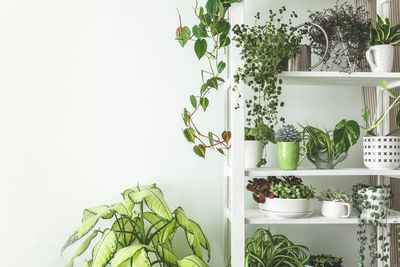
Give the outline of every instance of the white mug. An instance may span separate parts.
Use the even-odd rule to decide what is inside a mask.
[[[345,218],[349,217],[351,212],[351,208],[350,204],[344,202],[328,201],[323,201],[322,204],[321,211],[322,215],[326,217],[337,218]]]
[[[391,45],[376,45],[369,48],[366,53],[366,58],[368,62],[370,65],[372,72],[391,72],[393,65],[394,51],[394,47]]]

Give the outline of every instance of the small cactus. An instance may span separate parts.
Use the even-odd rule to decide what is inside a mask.
[[[276,141],[279,142],[298,142],[300,139],[300,132],[292,125],[284,125],[276,131]]]

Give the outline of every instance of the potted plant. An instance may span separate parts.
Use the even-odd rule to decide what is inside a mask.
[[[252,128],[245,127],[245,168],[254,168],[263,166],[267,163],[264,151],[265,151],[265,146],[270,142],[275,143],[275,134],[273,130],[266,125],[261,123]]]
[[[343,262],[343,258],[330,255],[320,254],[322,255],[311,255],[310,258],[308,265],[305,266],[308,267],[306,266],[312,267],[342,267]]]
[[[365,106],[362,111],[362,116],[366,125],[362,128],[367,134],[363,139],[363,149],[364,165],[370,169],[395,169],[399,167],[400,163],[400,137],[396,136],[391,136],[400,130],[400,110],[397,114],[395,120],[397,127],[392,131],[386,134],[378,134],[377,129],[384,120],[391,110],[400,104],[400,95],[392,91],[387,89],[386,82],[382,80],[381,88],[386,91],[393,100],[387,110],[384,111],[382,115],[378,116],[378,113],[372,114],[369,108]],[[380,110],[380,101],[383,92],[380,90],[377,100],[375,110]]]
[[[282,177],[282,179],[273,176],[271,176],[266,179],[262,178],[255,178],[247,185],[246,189],[253,193],[253,198],[259,205],[260,210],[265,216],[276,218],[298,218],[311,216],[313,212],[313,204],[312,200],[315,192],[313,187],[304,185],[300,178],[293,176]]]
[[[360,135],[360,128],[357,122],[353,120],[341,120],[335,127],[333,131],[324,130],[311,126],[306,126],[304,127],[300,125],[303,129],[303,138],[302,138],[307,150],[307,158],[315,165],[317,169],[333,169],[337,164],[345,159],[351,146],[358,142]]]
[[[390,72],[392,71],[394,55],[394,46],[399,45],[400,43],[400,23],[394,26],[391,25],[389,18],[383,19],[381,16],[377,15],[377,21],[373,23],[372,21],[370,27],[369,36],[371,47],[367,50],[366,55],[367,60],[370,65],[372,72]]]
[[[106,205],[85,209],[83,213],[82,223],[68,239],[62,248],[61,252],[82,238],[86,237],[74,254],[68,266],[72,267],[75,258],[83,254],[88,248],[93,240],[97,239],[92,251],[90,260],[85,260],[83,267],[100,267],[109,266],[113,267],[124,266],[170,266],[191,267],[195,262],[197,266],[208,266],[203,259],[202,247],[208,251],[208,261],[211,253],[209,242],[198,223],[188,218],[181,207],[172,212],[165,201],[161,190],[154,185],[138,186],[125,190],[122,194],[123,198],[121,202],[110,205]],[[183,258],[179,258],[174,251],[173,244],[175,233],[179,228],[183,229],[190,248],[193,253]],[[102,228],[94,226],[102,219],[111,221],[111,226]]]
[[[360,244],[360,247],[358,251],[359,257],[359,266],[364,266],[365,257],[364,253],[367,246],[372,260],[370,266],[373,266],[377,260],[387,264],[390,253],[390,246],[389,235],[385,235],[385,230],[378,234],[377,233],[376,229],[374,229],[369,237],[367,237],[367,226],[371,226],[375,228],[379,226],[385,228],[387,227],[386,221],[388,213],[389,202],[391,198],[391,191],[389,187],[384,185],[376,186],[361,184],[357,184],[352,187],[353,192],[352,196],[353,206],[358,219],[358,240]],[[381,243],[381,245],[378,250],[377,244],[378,239]]]
[[[298,16],[293,12],[286,15],[286,8],[282,7],[276,13],[270,9],[268,20],[262,25],[249,26],[244,24],[240,25],[235,25],[232,30],[234,34],[233,40],[236,42],[236,46],[240,48],[244,65],[237,70],[234,79],[237,84],[241,81],[251,89],[253,93],[249,98],[245,100],[248,116],[246,120],[248,124],[254,123],[255,124],[264,123],[273,129],[280,121],[284,122],[284,118],[278,116],[278,107],[283,107],[284,103],[279,99],[282,89],[282,80],[278,79],[278,74],[282,72],[287,64],[288,59],[294,58],[300,51],[300,43],[304,34],[308,30],[305,28],[297,28],[293,26],[293,19]],[[259,12],[256,16],[257,22],[260,18]]]
[[[350,216],[351,211],[351,207],[349,203],[350,197],[342,191],[332,188],[321,192],[317,199],[320,201],[322,201],[321,210],[322,215],[326,217],[337,218],[345,218]]]
[[[275,138],[277,143],[277,153],[278,161],[280,169],[285,170],[296,170],[297,168],[304,159],[306,155],[306,152],[303,157],[299,160],[300,151],[301,147],[307,151],[305,146],[300,146],[299,142],[301,134],[293,125],[284,125],[280,128],[279,128],[275,134]]]
[[[310,12],[310,18],[311,22],[321,26],[326,32],[329,38],[330,42],[327,55],[325,58],[326,43],[324,34],[314,28],[310,29],[311,48],[313,52],[323,59],[324,65],[324,70],[331,70],[333,66],[337,66],[340,70],[352,72],[363,67],[364,55],[368,48],[368,37],[367,33],[370,25],[370,21],[365,14],[366,13],[363,7],[354,7],[351,3],[337,1],[336,6],[320,11]]]
[[[310,255],[308,248],[303,245],[297,245],[292,242],[285,236],[280,234],[274,235],[268,230],[260,228],[250,238],[246,239],[245,248],[245,267],[256,267],[263,266],[267,267],[280,266],[304,266],[309,261]]]

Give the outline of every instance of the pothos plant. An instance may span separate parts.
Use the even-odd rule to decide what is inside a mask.
[[[99,206],[85,209],[83,213],[82,223],[68,239],[62,248],[61,252],[82,238],[86,237],[73,255],[67,267],[73,267],[75,258],[83,254],[89,247],[92,241],[100,236],[92,250],[90,259],[84,261],[84,267],[102,267],[106,266],[117,267],[131,267],[135,266],[146,267],[154,266],[171,267],[208,267],[203,258],[202,247],[208,251],[208,261],[210,257],[210,246],[207,238],[198,224],[187,217],[181,206],[172,212],[166,202],[160,189],[154,184],[146,186],[137,186],[122,192],[123,200],[117,204]],[[174,253],[173,246],[174,237],[179,228],[183,229],[189,246],[193,253],[181,259]],[[101,219],[108,220],[113,219],[112,226],[104,229],[94,227]]]
[[[238,2],[240,0],[207,0],[205,7],[199,6],[197,0],[194,11],[199,23],[190,28],[182,25],[181,15],[178,10],[179,20],[180,24],[176,31],[176,39],[183,48],[189,41],[194,42],[194,51],[198,59],[206,61],[209,69],[201,69],[201,85],[198,93],[190,96],[190,101],[191,107],[184,109],[182,116],[185,126],[183,133],[187,141],[194,144],[193,151],[199,156],[205,158],[207,149],[215,149],[223,155],[230,147],[229,143],[231,136],[230,131],[224,131],[219,135],[211,131],[206,132],[200,129],[194,121],[195,115],[203,110],[205,113],[210,102],[209,97],[211,92],[219,89],[225,81],[221,76],[226,67],[226,63],[220,59],[220,55],[231,42],[229,36],[231,26],[226,18],[226,14],[232,3]]]
[[[380,186],[376,186],[360,184],[352,186],[353,193],[352,195],[353,207],[358,219],[358,229],[357,233],[360,246],[358,251],[359,261],[358,267],[364,266],[366,246],[368,247],[371,258],[371,265],[372,267],[377,260],[383,262],[385,267],[389,267],[388,260],[390,253],[390,239],[389,241],[390,233],[386,235],[382,233],[378,235],[376,229],[371,232],[371,236],[367,238],[367,226],[380,227],[386,228],[387,226],[386,221],[388,213],[389,202],[391,198],[391,192],[390,187],[384,185]],[[377,247],[377,241],[381,242],[380,247]]]
[[[233,31],[235,35],[233,39],[236,43],[237,47],[241,48],[241,57],[243,61],[243,67],[238,68],[237,73],[233,76],[237,85],[241,81],[253,90],[254,94],[249,98],[245,100],[247,111],[247,116],[246,120],[248,125],[266,123],[272,130],[280,121],[284,122],[284,118],[278,116],[278,107],[284,107],[284,102],[279,99],[282,89],[282,80],[278,78],[278,74],[283,71],[288,60],[296,56],[299,52],[299,46],[303,36],[307,29],[303,27],[299,28],[293,26],[293,20],[298,15],[294,12],[290,13],[289,18],[286,23],[283,17],[287,8],[283,7],[278,10],[278,14],[270,10],[268,20],[262,25],[256,25],[251,27],[243,24],[234,26]],[[260,18],[260,12],[256,16],[257,22]]]

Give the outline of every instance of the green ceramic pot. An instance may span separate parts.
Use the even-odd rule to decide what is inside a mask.
[[[296,170],[297,168],[304,159],[306,157],[307,151],[305,146],[299,146],[301,145],[297,142],[278,142],[277,145],[277,151],[278,161],[280,169],[285,170]],[[301,147],[302,148],[306,151],[305,152],[301,159],[299,161]]]

